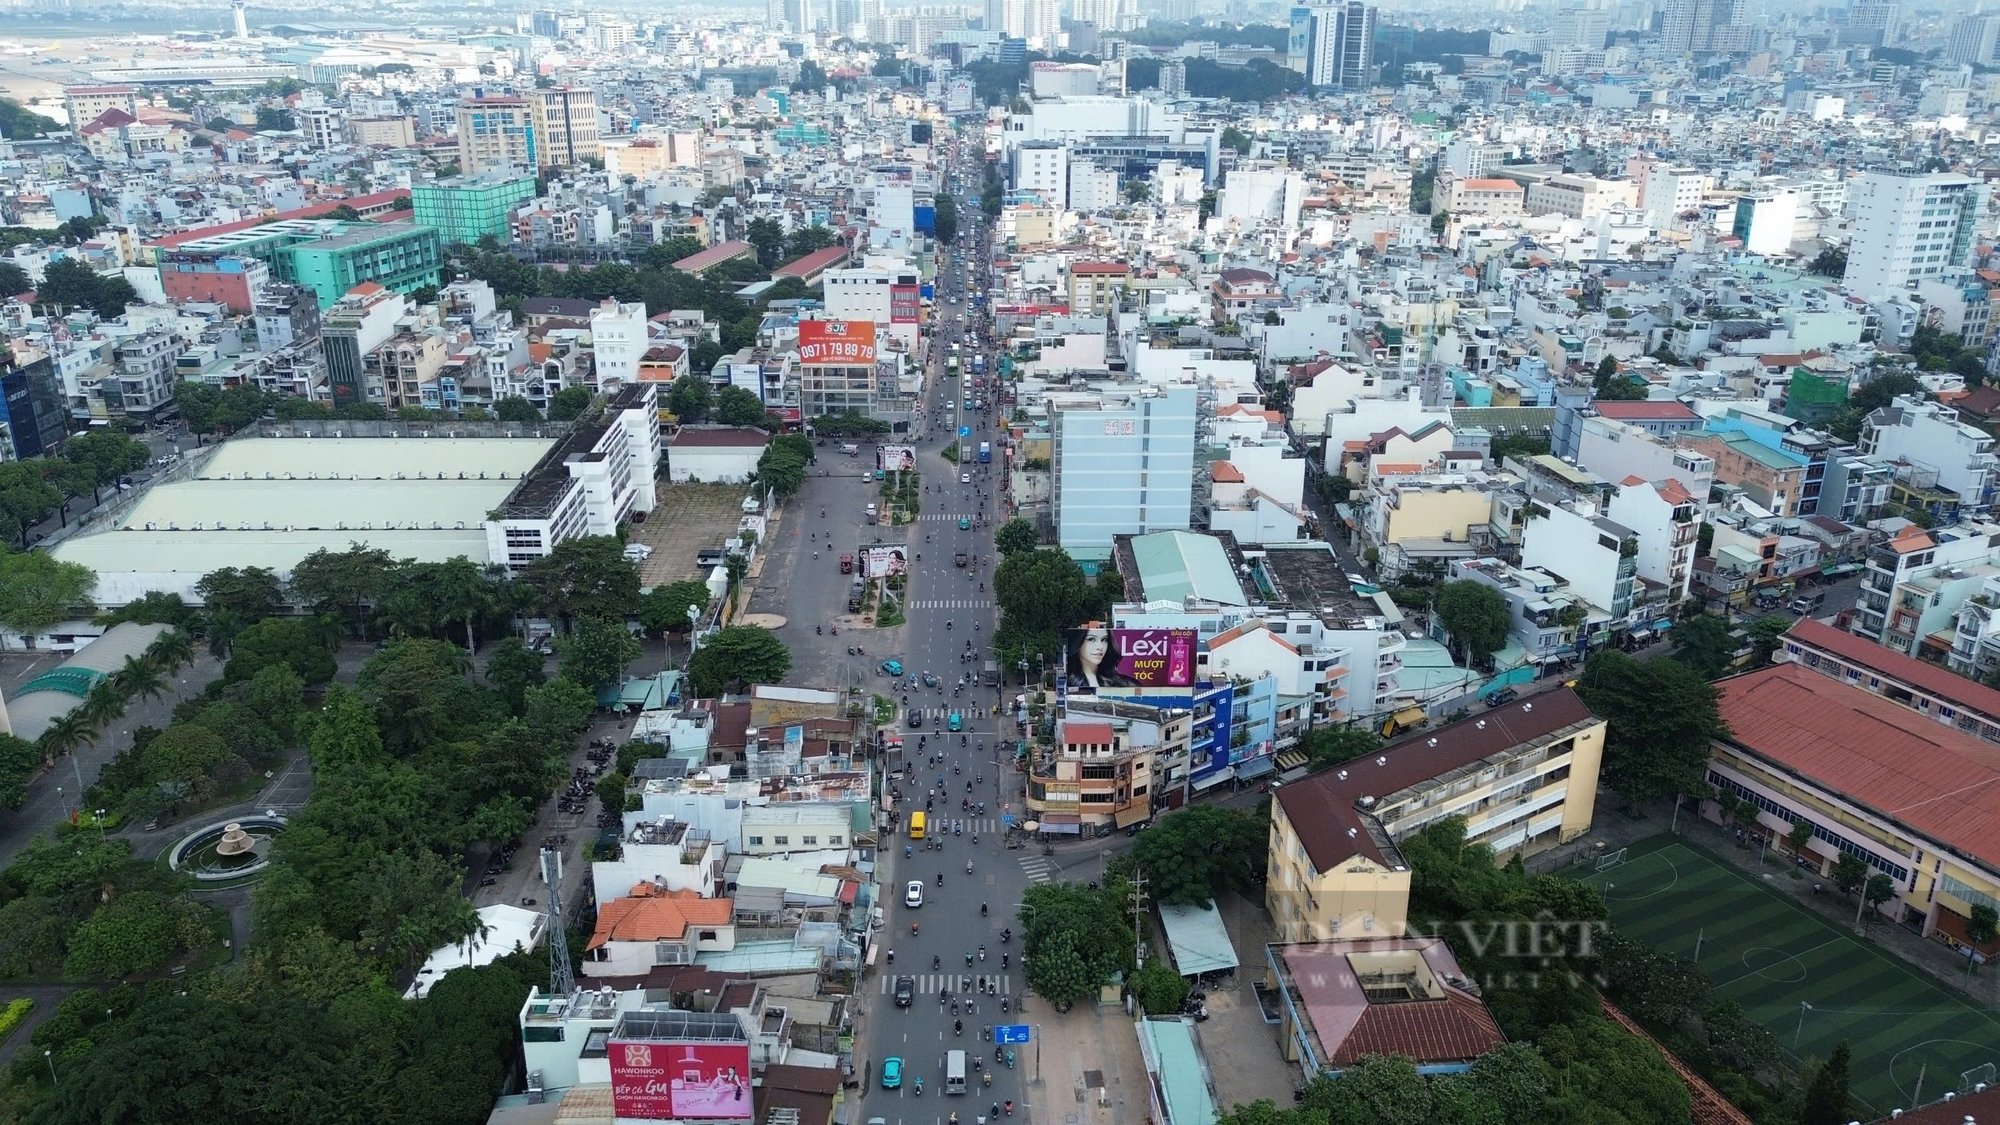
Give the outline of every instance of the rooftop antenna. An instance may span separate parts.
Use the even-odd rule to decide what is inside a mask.
[[[572,996],[577,988],[567,943],[561,891],[561,853],[555,847],[543,846],[540,855],[542,879],[548,888],[550,920],[546,939],[550,960],[550,994],[566,997]]]

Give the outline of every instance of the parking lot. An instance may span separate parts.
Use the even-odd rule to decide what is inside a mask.
[[[658,505],[643,523],[630,525],[629,542],[642,543],[654,550],[639,566],[642,587],[651,588],[686,579],[705,578],[696,564],[696,555],[702,549],[720,546],[736,529],[743,516],[741,504],[751,489],[742,484],[675,484],[662,486]]]

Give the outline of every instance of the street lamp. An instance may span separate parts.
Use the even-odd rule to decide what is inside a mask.
[[[51,1073],[52,1085],[59,1085],[59,1080],[52,1059],[52,1050],[45,1049],[44,1054],[45,1060]]]

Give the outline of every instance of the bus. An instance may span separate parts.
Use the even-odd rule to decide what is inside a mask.
[[[954,379],[958,375],[960,364],[958,356],[950,356],[947,362],[947,371]]]
[[[927,817],[926,812],[920,810],[912,813],[909,824],[909,839],[925,839]]]

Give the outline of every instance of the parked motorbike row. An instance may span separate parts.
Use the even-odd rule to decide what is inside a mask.
[[[563,812],[571,814],[580,814],[584,812],[594,791],[592,780],[592,771],[583,767],[574,767],[571,782],[559,801],[559,807]],[[597,771],[601,773],[603,767],[597,767]]]

